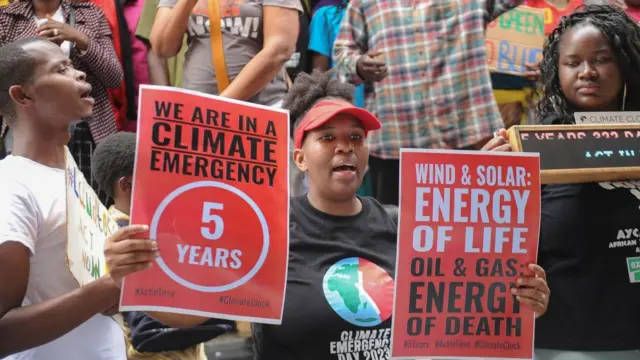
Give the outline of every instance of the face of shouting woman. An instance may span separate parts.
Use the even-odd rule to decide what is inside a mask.
[[[327,200],[335,202],[345,202],[353,199],[362,182],[368,161],[369,152],[366,140],[366,132],[361,121],[351,115],[345,114],[338,114],[322,125],[305,133],[305,137],[301,148],[295,150],[294,155],[296,163],[300,170],[307,173],[309,180],[309,191]]]

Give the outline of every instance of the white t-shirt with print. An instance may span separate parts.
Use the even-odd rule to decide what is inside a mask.
[[[65,174],[64,170],[51,168],[22,157],[10,156],[0,161],[0,245],[6,242],[13,241],[23,244],[31,253],[29,278],[23,306],[37,304],[62,295],[76,289],[78,285],[66,265],[66,238]],[[6,358],[12,360],[126,360],[123,332],[112,318],[97,315],[65,335],[49,343]]]

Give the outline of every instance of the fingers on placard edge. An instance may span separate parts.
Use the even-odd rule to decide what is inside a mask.
[[[134,252],[138,251],[143,252],[148,252],[157,250],[157,246],[155,241],[147,239],[128,239],[122,242],[123,246],[123,252]]]
[[[122,278],[133,273],[141,271],[150,268],[152,265],[152,263],[137,263],[139,264],[128,265],[118,268],[117,273],[119,278]]]
[[[534,288],[521,288],[519,289],[518,290],[518,296],[525,298],[528,298],[538,302],[543,303],[545,302],[546,295],[542,292]]]
[[[546,280],[546,273],[544,269],[540,266],[537,264],[532,263],[530,264],[529,265],[529,269],[532,270],[535,274],[537,276]]]
[[[500,137],[495,137],[488,141],[484,147],[483,145],[483,150],[494,150],[502,144],[504,143],[504,139]]]
[[[158,255],[157,250],[157,246],[154,240],[137,239],[127,239],[125,240],[105,245],[104,253],[114,257],[114,262],[118,262],[118,256],[139,253],[152,254],[154,259]]]
[[[136,251],[138,252],[133,252],[126,255],[130,260],[129,264],[140,263],[152,263],[155,261],[156,257],[157,254],[155,252],[145,251]]]
[[[137,234],[148,230],[148,226],[144,225],[130,225],[121,228],[116,232],[116,236],[114,237],[118,240],[115,241],[121,241],[126,239],[132,236]]]
[[[533,289],[538,292],[539,292],[545,296],[549,296],[550,294],[550,289],[547,284],[544,280],[540,278],[535,278],[529,277],[523,279],[523,282],[521,286],[529,289]]]
[[[517,300],[534,310],[534,312],[539,313],[541,313],[545,311],[545,305],[536,300],[521,296],[516,296]]]

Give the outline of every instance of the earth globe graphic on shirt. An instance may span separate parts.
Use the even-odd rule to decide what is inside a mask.
[[[394,281],[385,270],[369,260],[356,257],[342,259],[330,267],[325,274],[323,280],[323,292],[330,306],[341,318],[352,324],[363,327],[369,327],[376,326],[389,319],[392,314],[393,302]]]

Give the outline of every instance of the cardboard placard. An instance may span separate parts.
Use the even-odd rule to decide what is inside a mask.
[[[542,50],[545,40],[544,29],[545,23],[544,10],[526,6],[520,6],[503,14],[487,26],[485,45],[490,72],[513,74],[521,74],[527,70],[524,64],[536,64],[542,59]]]
[[[107,237],[117,231],[118,227],[117,223],[112,220],[107,209],[100,201],[98,197],[77,166],[68,148],[66,148],[66,200],[67,222],[67,264],[72,274],[81,287],[107,274],[107,270],[104,255],[104,244]]]
[[[640,123],[640,112],[626,112],[578,112],[574,113],[574,117],[576,124],[615,124],[636,123]]]
[[[509,142],[513,145],[515,151],[540,153],[542,184],[614,181],[640,179],[640,124],[609,124],[607,125],[551,125],[547,126],[535,125],[514,126],[508,130]]]
[[[533,1],[525,0],[524,5],[542,9],[544,11],[545,27],[545,34],[549,35],[559,23],[561,18],[574,12],[578,7],[583,5],[583,0],[569,0],[568,3],[564,0],[552,0],[542,1],[532,0]]]

